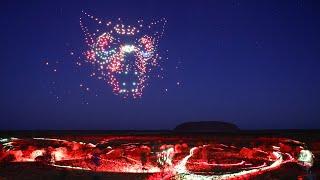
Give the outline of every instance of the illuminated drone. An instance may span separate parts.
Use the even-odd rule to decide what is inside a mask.
[[[86,43],[89,48],[84,54],[87,61],[91,63],[94,66],[99,78],[107,81],[112,88],[114,93],[127,97],[131,96],[132,98],[141,97],[144,88],[145,88],[147,79],[150,77],[150,73],[153,68],[159,66],[160,55],[157,52],[159,39],[162,37],[167,20],[163,19],[145,25],[141,19],[134,25],[127,25],[123,24],[120,18],[115,23],[110,21],[103,21],[84,12],[84,17],[80,17],[80,25],[84,33]]]

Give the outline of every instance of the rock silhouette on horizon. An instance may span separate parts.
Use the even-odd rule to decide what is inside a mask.
[[[239,131],[239,128],[234,124],[226,122],[216,121],[201,121],[197,122],[187,122],[180,124],[174,128],[174,131],[185,132],[234,132]]]

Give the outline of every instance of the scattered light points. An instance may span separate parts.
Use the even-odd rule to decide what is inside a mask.
[[[130,53],[134,51],[135,50],[135,46],[131,45],[125,45],[123,46],[122,46],[121,50],[126,53]]]
[[[153,22],[145,26],[143,20],[138,20],[137,24],[123,24],[121,18],[118,18],[118,22],[105,21],[83,12],[84,16],[80,18],[80,26],[84,33],[84,37],[85,42],[88,46],[88,48],[84,53],[87,62],[92,64],[96,68],[96,72],[98,79],[103,79],[111,86],[114,93],[116,94],[120,94],[124,97],[132,97],[134,98],[141,97],[144,89],[148,83],[147,82],[150,77],[150,73],[155,67],[159,67],[159,61],[162,57],[157,53],[158,49],[159,39],[163,36],[165,26],[167,22],[166,19],[161,19]],[[94,21],[98,27],[93,31],[89,31],[89,27],[86,24]],[[129,90],[120,88],[121,84],[124,86],[128,85]],[[131,85],[134,86],[131,90]],[[131,39],[129,42],[128,38]]]
[[[211,139],[207,137],[161,136],[155,136],[151,135],[145,136],[123,135],[111,136],[101,139],[98,143],[99,136],[84,137],[60,139],[54,138],[16,138],[12,137],[8,138],[0,138],[1,163],[17,162],[22,163],[40,162],[45,165],[69,169],[80,169],[95,172],[130,173],[139,173],[147,175],[148,179],[188,179],[192,180],[217,179],[256,179],[264,173],[277,171],[287,163],[296,164],[304,168],[308,169],[312,167],[315,160],[313,153],[305,147],[300,146],[305,143],[285,138],[266,137],[249,138],[225,137]],[[284,145],[287,148],[273,149]],[[80,142],[81,138],[86,142]]]

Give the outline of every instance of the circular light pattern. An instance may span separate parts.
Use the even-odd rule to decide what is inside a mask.
[[[202,141],[207,138],[172,137],[158,136],[121,136],[97,137],[82,136],[81,138],[84,142],[70,140],[76,137],[69,136],[65,139],[41,138],[0,138],[0,163],[4,164],[12,162],[40,162],[47,165],[61,168],[112,173],[133,173],[151,175],[146,179],[175,179],[179,180],[230,179],[246,179],[257,178],[265,173],[275,171],[281,168],[285,164],[296,164],[307,169],[312,167],[315,158],[312,152],[304,147],[304,143],[290,139],[282,138],[243,138],[238,139],[234,137],[230,139],[226,137],[221,138],[212,138],[210,143]],[[229,142],[229,144],[222,144],[222,142]]]
[[[114,93],[126,97],[131,97],[136,98],[142,96],[143,90],[147,84],[147,81],[153,68],[159,66],[160,55],[157,53],[159,40],[163,36],[164,30],[167,20],[164,18],[146,25],[143,20],[139,20],[135,25],[127,25],[123,23],[120,18],[116,22],[109,21],[105,21],[83,12],[84,16],[80,18],[80,25],[85,37],[85,41],[89,48],[84,53],[87,62],[91,63],[94,67],[97,74],[101,77],[111,86]]]

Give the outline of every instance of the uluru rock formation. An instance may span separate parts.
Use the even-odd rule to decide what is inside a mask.
[[[234,132],[239,131],[239,128],[234,124],[225,122],[217,121],[201,121],[197,122],[189,122],[183,123],[175,127],[174,131],[185,132]]]

